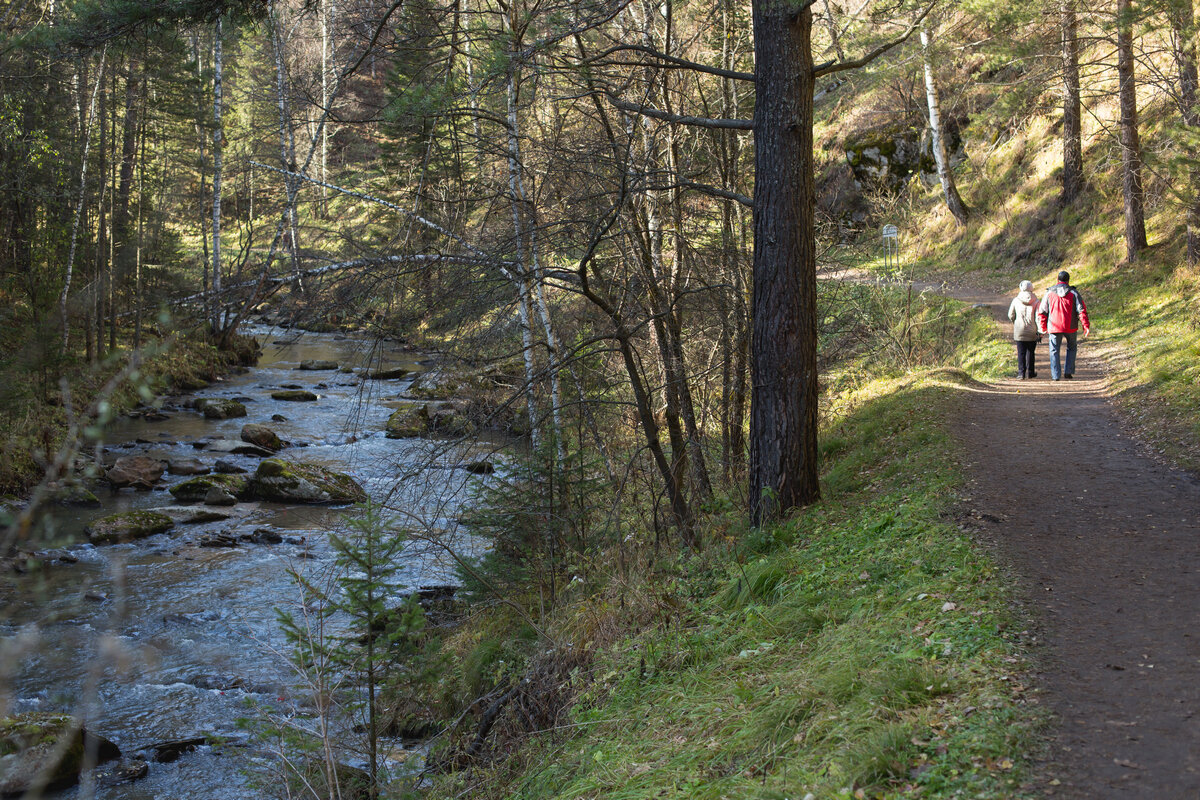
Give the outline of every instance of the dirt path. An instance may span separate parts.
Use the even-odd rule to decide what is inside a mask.
[[[1023,580],[1032,603],[1042,611],[1044,646],[1040,678],[1047,704],[1058,718],[1054,749],[1038,778],[1046,796],[1057,798],[1154,798],[1158,800],[1200,798],[1200,549],[1200,480],[1150,459],[1134,440],[1125,435],[1108,397],[1097,345],[1081,337],[1075,380],[1050,382],[1046,343],[1037,347],[1037,380],[1005,379],[976,392],[957,427],[972,469],[969,508],[999,519],[983,532]],[[951,290],[950,295],[992,305],[1000,318],[1006,313],[1009,299]],[[1103,309],[1092,309],[1094,323],[1103,326]]]

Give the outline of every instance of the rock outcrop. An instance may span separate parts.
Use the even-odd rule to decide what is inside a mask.
[[[846,157],[858,185],[880,188],[894,193],[903,188],[914,175],[936,180],[936,164],[933,157],[931,140],[926,130],[904,124],[895,124],[866,131],[847,138],[844,143]],[[962,162],[966,156],[959,125],[950,120],[946,125],[947,148],[952,167]]]

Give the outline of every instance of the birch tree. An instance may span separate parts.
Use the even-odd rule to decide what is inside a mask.
[[[963,227],[968,221],[969,213],[958,191],[951,169],[945,139],[941,110],[940,92],[935,75],[929,30],[929,25],[921,27],[920,38],[922,49],[925,87],[933,153],[939,179],[948,208],[958,224]]]

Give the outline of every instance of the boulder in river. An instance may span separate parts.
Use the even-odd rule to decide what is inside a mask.
[[[214,465],[214,471],[221,474],[245,474],[248,470],[236,464],[219,458]]]
[[[197,747],[208,743],[207,737],[202,736],[166,741],[154,744],[149,748],[152,752],[152,760],[161,763],[168,763],[176,761],[182,754],[193,751]]]
[[[286,389],[272,392],[271,397],[276,400],[284,401],[305,402],[311,402],[319,399],[318,395],[310,391],[299,389]]]
[[[297,369],[301,370],[314,371],[336,370],[340,367],[336,361],[328,360],[303,360]]]
[[[177,524],[201,524],[222,521],[229,519],[231,514],[210,509],[190,506],[185,507],[175,506],[168,506],[149,510],[168,516]]]
[[[147,776],[149,771],[149,766],[146,761],[138,758],[122,759],[114,764],[98,771],[97,780],[102,785],[110,787],[139,780]]]
[[[211,469],[196,458],[180,458],[169,461],[168,473],[175,475],[201,475],[209,473]]]
[[[273,414],[270,420],[277,422],[287,422],[288,418],[281,414]]]
[[[260,463],[251,484],[251,491],[255,497],[275,502],[312,504],[361,502],[367,499],[366,491],[350,476],[313,463],[285,461],[278,458],[269,458]]]
[[[95,494],[80,484],[71,484],[52,489],[52,502],[57,505],[71,507],[99,507],[103,504]]]
[[[130,541],[165,532],[173,528],[175,524],[171,517],[158,512],[142,510],[133,510],[103,517],[88,524],[85,531],[92,544],[107,544]]]
[[[113,488],[130,487],[141,489],[151,489],[160,478],[167,467],[167,463],[147,456],[125,456],[117,459],[112,468],[108,471],[106,476]]]
[[[205,502],[210,489],[216,487],[232,495],[236,498],[246,496],[249,488],[249,479],[242,475],[213,474],[197,477],[171,487],[169,491],[179,502]]]
[[[226,507],[236,505],[237,501],[237,497],[226,489],[219,486],[213,486],[207,492],[203,500],[204,505]]]
[[[401,408],[392,413],[385,425],[386,436],[393,439],[418,437],[427,434],[430,428],[430,422],[424,405],[419,405]]]
[[[284,444],[280,439],[277,434],[265,425],[251,423],[243,426],[240,434],[242,441],[273,451],[277,451],[283,448]]]
[[[406,368],[389,368],[369,372],[368,375],[371,379],[379,380],[392,379],[398,379],[403,378],[410,374],[410,370]]]
[[[120,757],[120,749],[109,740],[80,728],[70,715],[42,712],[34,712],[0,719],[0,797],[31,795],[40,796],[42,789],[56,789],[71,786],[76,782],[88,752],[94,753],[98,763]]]
[[[495,472],[495,468],[492,462],[485,460],[479,460],[462,463],[461,468],[472,474],[481,475],[491,474]]]
[[[226,398],[203,398],[195,400],[195,408],[203,414],[207,419],[224,419],[247,416],[247,411],[245,405],[237,400]]]
[[[254,456],[259,457],[266,457],[273,455],[273,451],[261,446],[244,441],[228,439],[216,439],[205,442],[205,450],[212,452]]]

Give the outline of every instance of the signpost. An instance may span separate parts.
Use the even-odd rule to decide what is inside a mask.
[[[889,267],[898,266],[900,250],[898,240],[898,229],[895,225],[890,224],[883,226],[882,235],[884,251],[884,262],[885,268]]]

